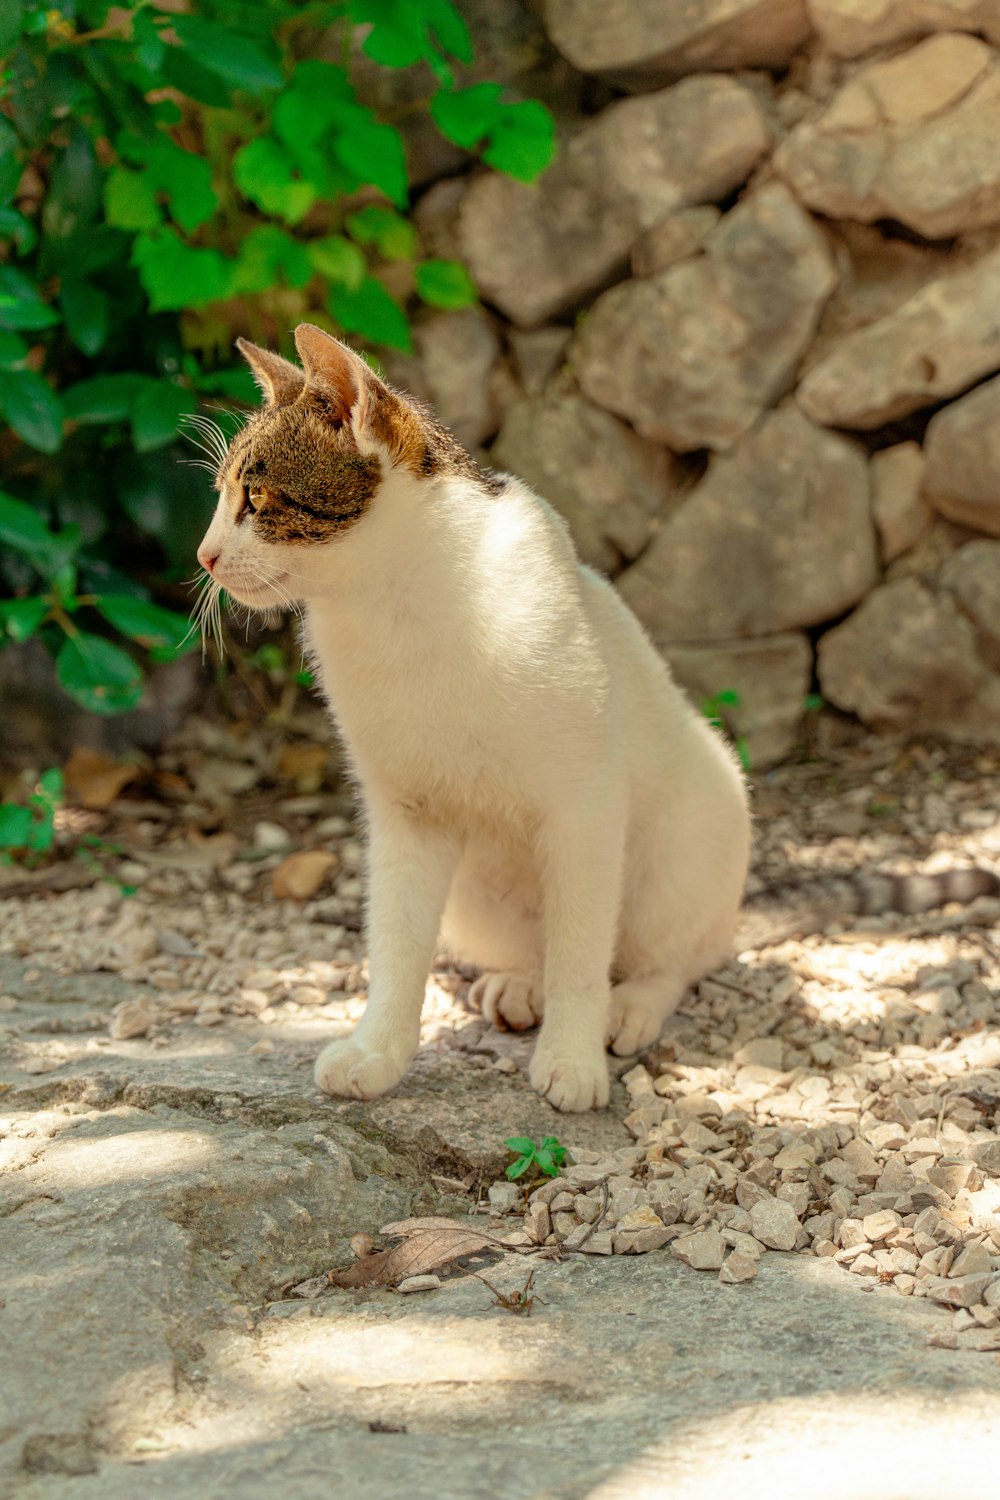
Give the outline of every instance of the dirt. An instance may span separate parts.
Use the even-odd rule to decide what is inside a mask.
[[[309,1065],[322,1042],[353,1024],[362,1007],[361,852],[346,794],[304,757],[281,772],[277,737],[195,724],[101,813],[70,807],[60,817],[61,870],[84,884],[12,895],[0,904],[0,1493],[50,1500],[140,1495],[349,1496],[371,1489],[416,1496],[713,1496],[738,1483],[742,1494],[842,1492],[844,1448],[851,1448],[851,1490],[860,1497],[986,1495],[1000,1446],[1000,1371],[997,1304],[1000,1099],[1000,907],[993,898],[937,913],[828,921],[825,931],[744,953],[692,994],[645,1059],[615,1061],[612,1107],[600,1116],[560,1117],[530,1091],[524,1072],[531,1039],[494,1033],[462,1005],[470,976],[441,961],[429,985],[422,1051],[400,1089],[371,1105],[327,1099],[313,1088]],[[750,893],[854,869],[998,862],[997,756],[837,735],[806,759],[762,777],[755,791],[759,841]],[[391,1289],[294,1291],[353,1261],[351,1238],[413,1214],[445,1214],[511,1241],[509,1253],[439,1270],[440,1288],[404,1296]],[[558,1136],[574,1157],[560,1183],[491,1213],[488,1188],[504,1174],[507,1135]],[[327,851],[315,893],[297,901],[272,894],[281,862],[301,850]],[[474,1269],[512,1300],[531,1268],[539,1299],[527,1314],[499,1306]]]

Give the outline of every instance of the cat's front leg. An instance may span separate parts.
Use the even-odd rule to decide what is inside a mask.
[[[530,1070],[531,1085],[561,1111],[581,1111],[605,1106],[610,1098],[605,1044],[610,1002],[609,972],[612,960],[620,900],[624,847],[624,811],[605,786],[593,788],[549,818],[543,833],[542,857],[545,946],[544,1015]]]
[[[369,903],[368,911],[370,990],[365,1013],[350,1037],[331,1042],[318,1056],[314,1074],[318,1087],[333,1095],[371,1099],[394,1087],[405,1072],[419,1044],[419,1026],[425,988],[449,884],[458,860],[458,844],[437,830],[419,825],[406,813],[388,803],[370,806]]]

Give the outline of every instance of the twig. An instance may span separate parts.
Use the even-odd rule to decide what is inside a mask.
[[[609,1199],[608,1180],[606,1177],[602,1182],[602,1201],[598,1215],[590,1225],[578,1244],[573,1249],[578,1252],[583,1251],[584,1247],[598,1228],[603,1219],[607,1209]]]

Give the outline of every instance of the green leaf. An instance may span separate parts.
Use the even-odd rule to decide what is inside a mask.
[[[17,41],[21,29],[23,8],[20,0],[0,0],[0,55],[5,54]]]
[[[416,289],[422,300],[430,306],[446,309],[457,309],[475,304],[477,300],[476,288],[466,268],[460,262],[441,259],[429,259],[417,265],[415,272]]]
[[[60,604],[71,613],[75,613],[77,608],[77,589],[78,575],[76,565],[71,561],[66,561],[52,574],[51,581],[52,588]]]
[[[331,285],[328,298],[329,311],[345,331],[361,335],[372,342],[409,353],[413,348],[408,319],[403,309],[376,278],[367,276],[358,288],[353,290],[343,286]]]
[[[346,72],[342,67],[316,60],[307,60],[298,64],[289,83],[276,102],[272,122],[274,129],[296,156],[302,146],[315,145],[334,123],[344,119],[346,106],[355,106],[354,93]]]
[[[157,185],[169,198],[171,215],[181,228],[189,233],[212,217],[218,205],[218,200],[212,184],[212,169],[208,161],[193,153],[180,148],[164,135],[147,154],[147,163]]]
[[[471,65],[474,60],[472,40],[465,20],[451,0],[423,0],[427,22],[437,41],[444,51],[466,65]]]
[[[56,672],[60,684],[73,699],[92,712],[111,715],[126,711],[137,704],[142,694],[143,678],[137,663],[121,648],[96,635],[81,632],[65,640],[56,658]]]
[[[132,35],[136,58],[140,65],[148,71],[154,73],[160,70],[164,60],[165,45],[148,9],[140,9],[132,14]]]
[[[49,601],[43,597],[34,596],[29,598],[11,600],[0,604],[0,615],[5,633],[14,641],[20,643],[34,635],[49,610]]]
[[[323,238],[310,241],[307,248],[312,265],[324,276],[354,291],[360,286],[367,272],[365,257],[358,247],[342,236],[332,235]]]
[[[360,244],[374,243],[384,258],[391,260],[410,260],[417,254],[419,238],[413,225],[393,209],[380,205],[368,205],[347,216],[346,227],[350,235]]]
[[[491,131],[489,145],[483,153],[483,161],[523,182],[533,182],[551,162],[555,152],[555,130],[553,116],[539,101],[531,100],[504,105],[499,119]]]
[[[263,292],[283,283],[298,289],[310,282],[314,272],[310,248],[295,239],[277,225],[259,225],[246,235],[241,243],[236,273],[235,290],[242,292]]]
[[[162,73],[165,82],[183,94],[206,106],[225,108],[231,104],[231,90],[216,73],[205,66],[183,46],[166,45],[162,62]]]
[[[40,374],[28,369],[0,371],[0,415],[23,441],[42,452],[51,454],[57,451],[62,444],[63,412],[61,400]]]
[[[170,381],[156,381],[145,384],[136,396],[131,408],[131,419],[133,446],[139,453],[152,451],[164,447],[176,438],[181,417],[195,410],[197,404],[194,394],[189,390]]]
[[[553,1160],[551,1152],[540,1147],[535,1153],[535,1161],[539,1169],[548,1176],[556,1176],[558,1170]]]
[[[174,15],[171,19],[172,28],[187,48],[197,56],[202,65],[234,87],[257,93],[267,90],[281,88],[284,79],[273,48],[262,48],[257,43],[225,26],[191,15]]]
[[[522,1176],[528,1171],[532,1164],[533,1160],[532,1156],[526,1156],[506,1167],[506,1175],[508,1179],[513,1181]]]
[[[95,601],[95,607],[112,626],[147,649],[177,654],[182,646],[190,637],[192,645],[196,643],[190,620],[186,617],[145,600],[129,595],[101,595]]]
[[[110,323],[110,307],[108,295],[88,282],[81,279],[64,278],[61,284],[59,299],[67,331],[78,349],[89,356],[97,355],[107,341]]]
[[[23,159],[18,135],[5,115],[0,115],[0,201],[6,202],[16,193],[23,169]],[[23,126],[30,130],[30,120],[24,119]],[[15,99],[14,108],[18,109],[18,103]],[[7,212],[17,212],[8,208]]]
[[[316,196],[315,190],[311,184],[297,179],[295,164],[287,149],[275,137],[265,135],[249,143],[237,152],[233,161],[234,180],[242,193],[266,212],[282,218],[289,223],[297,223],[312,206]]]
[[[356,25],[369,25],[370,29],[361,48],[367,56],[380,65],[393,68],[408,67],[424,58],[428,50],[427,25],[420,0],[349,0],[348,17]]]
[[[105,185],[104,199],[107,221],[115,227],[130,231],[155,229],[163,218],[157,199],[155,186],[147,173],[116,166],[110,172]]]
[[[13,239],[18,255],[28,254],[37,244],[37,231],[33,222],[17,210],[9,206],[0,206],[0,235]],[[3,157],[3,143],[0,139],[0,162]],[[2,183],[0,183],[0,196],[2,196]]]
[[[235,262],[228,261],[215,250],[190,247],[183,242],[172,228],[166,227],[155,232],[137,235],[131,255],[154,312],[199,307],[229,295],[232,290]]]
[[[535,1148],[535,1143],[533,1139],[522,1137],[515,1137],[513,1138],[508,1138],[505,1143],[508,1149],[519,1154],[531,1156],[534,1152]]]
[[[100,213],[102,174],[91,140],[81,125],[74,123],[66,146],[57,156],[42,207],[42,223],[45,237],[49,239],[64,237],[87,229]]]
[[[471,149],[492,130],[500,117],[503,108],[499,102],[502,91],[500,84],[485,82],[459,90],[440,89],[433,97],[430,104],[431,115],[442,134],[455,144],[465,149]]]
[[[51,326],[59,321],[58,314],[40,298],[36,287],[26,275],[13,266],[0,266],[0,328],[27,330],[37,330]]]
[[[0,328],[0,370],[12,369],[24,363],[28,354],[28,346],[16,333]]]
[[[134,400],[149,378],[140,374],[120,373],[95,376],[77,383],[64,392],[63,400],[67,419],[85,425],[101,424],[128,420]]]
[[[373,185],[381,189],[391,201],[402,207],[407,203],[408,181],[405,154],[401,137],[393,127],[371,118],[357,120],[337,135],[334,145],[335,152],[341,163],[356,175],[360,183]]]
[[[65,788],[65,779],[61,770],[57,768],[51,768],[40,775],[38,783],[38,790],[32,797],[31,801],[42,800],[49,804],[57,803],[63,796]]]
[[[4,803],[0,805],[0,848],[7,850],[23,849],[28,847],[34,820],[31,809],[14,804]]]
[[[244,366],[199,374],[196,383],[199,390],[210,393],[217,393],[246,405],[257,405],[259,401],[259,390],[249,370]]]
[[[58,532],[51,531],[41,516],[31,505],[0,493],[0,543],[10,547],[26,556],[40,573],[50,578],[77,549],[80,537],[79,526],[69,526]]]

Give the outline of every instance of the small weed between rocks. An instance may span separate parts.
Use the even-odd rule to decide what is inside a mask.
[[[506,1169],[506,1177],[513,1182],[531,1171],[534,1177],[545,1176],[552,1178],[557,1176],[567,1157],[567,1151],[554,1136],[545,1138],[539,1147],[532,1139],[524,1137],[509,1137],[505,1143],[516,1158]]]
[[[50,769],[41,775],[25,806],[14,803],[0,803],[0,859],[9,863],[14,853],[29,858],[50,853],[55,841],[55,813],[62,803],[64,788],[63,773],[57,769]]]

